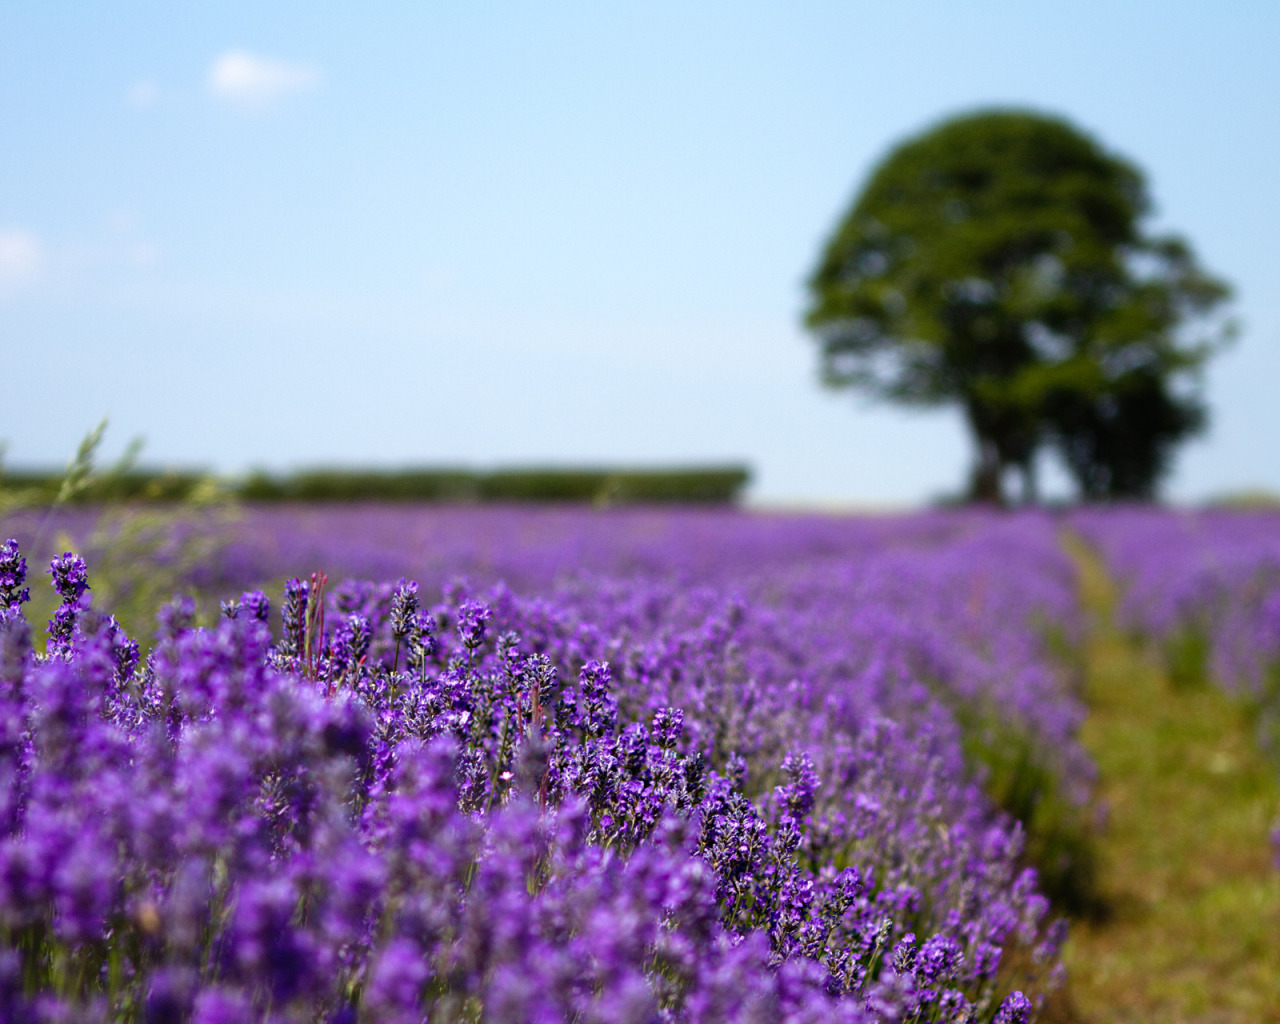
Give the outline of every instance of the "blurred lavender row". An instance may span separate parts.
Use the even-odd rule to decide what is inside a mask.
[[[1280,755],[1280,512],[1273,510],[1232,510],[1173,512],[1136,507],[1104,511],[1086,510],[1072,514],[1071,526],[1100,552],[1122,589],[1118,616],[1123,625],[1158,641],[1174,680],[1193,684],[1211,679],[1250,702],[1259,710],[1262,738],[1273,754]]]
[[[118,1020],[659,1020],[1026,1020],[1060,979],[1061,933],[1027,859],[1022,826],[993,803],[992,777],[1033,778],[1073,806],[1087,796],[1091,768],[1074,737],[1082,711],[1047,649],[1050,627],[1068,638],[1079,629],[1072,574],[1049,518],[964,513],[863,520],[708,512],[363,509],[294,514],[249,511],[206,573],[217,585],[274,575],[289,562],[383,578],[411,572],[424,583],[291,581],[278,603],[254,591],[227,600],[217,625],[194,629],[190,601],[167,605],[149,658],[81,591],[65,558],[45,654],[35,653],[14,582],[3,629],[5,837],[0,853],[0,997],[9,1016]]]

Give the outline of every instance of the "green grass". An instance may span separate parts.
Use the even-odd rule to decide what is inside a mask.
[[[1080,567],[1084,602],[1095,619],[1084,652],[1085,696],[1091,710],[1081,735],[1099,769],[1098,799],[1107,821],[1097,840],[1098,882],[1105,912],[1074,924],[1065,957],[1070,973],[1069,999],[1054,1017],[1092,1022],[1280,1022],[1280,873],[1273,864],[1268,830],[1280,807],[1278,770],[1258,752],[1245,709],[1213,687],[1173,681],[1159,653],[1120,633],[1113,624],[1114,589],[1097,559],[1078,542],[1067,542]]]

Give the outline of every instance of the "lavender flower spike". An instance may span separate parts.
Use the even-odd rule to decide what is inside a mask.
[[[16,539],[10,538],[0,545],[0,608],[16,608],[30,599],[29,588],[23,587],[26,577],[26,560],[21,554]]]
[[[53,559],[49,570],[55,588],[63,600],[64,604],[71,604],[77,601],[89,587],[87,579],[87,568],[84,559],[70,551],[61,556]]]

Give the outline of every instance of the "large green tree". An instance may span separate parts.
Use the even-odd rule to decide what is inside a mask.
[[[1036,453],[1048,444],[1058,451],[1086,497],[1151,496],[1177,443],[1203,427],[1206,417],[1198,386],[1202,363],[1230,331],[1214,314],[1228,293],[1226,285],[1201,269],[1185,241],[1145,231],[1151,205],[1141,172],[1062,119],[1029,112],[996,110],[950,119],[897,147],[880,163],[829,241],[811,278],[807,321],[819,341],[824,384],[864,390],[874,396],[916,405],[959,405],[978,449],[969,489],[972,498],[1001,501],[1007,471],[1021,470],[1026,495],[1034,498]]]

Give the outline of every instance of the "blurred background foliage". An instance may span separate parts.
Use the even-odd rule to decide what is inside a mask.
[[[231,536],[227,529],[240,514],[235,495],[216,478],[191,474],[155,474],[137,470],[134,464],[143,444],[140,438],[130,443],[122,459],[102,469],[96,459],[108,423],[105,419],[84,437],[62,474],[0,474],[0,513],[8,528],[25,527],[27,555],[33,567],[44,565],[52,554],[73,550],[86,558],[91,566],[90,585],[96,606],[112,613],[130,634],[144,640],[152,635],[157,609],[177,594],[193,596],[207,619],[214,605],[212,596],[201,594],[196,585],[202,567],[210,565]],[[38,622],[51,616],[59,600],[50,586],[31,586],[30,621]],[[59,512],[70,506],[90,506],[89,515],[72,527]]]
[[[9,472],[0,477],[0,510],[56,504],[149,503],[207,503],[214,499],[262,502],[288,501],[309,502],[406,501],[467,503],[482,502],[568,502],[601,505],[667,503],[727,504],[738,501],[751,476],[746,466],[725,466],[642,469],[600,468],[539,468],[484,471],[443,468],[388,470],[317,468],[286,474],[255,472],[243,478],[219,478],[193,471],[140,469],[131,463],[108,472],[83,477],[65,494],[67,475],[44,471]]]

